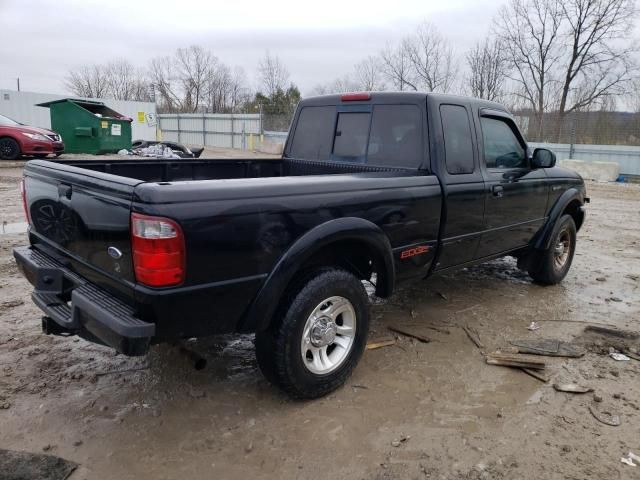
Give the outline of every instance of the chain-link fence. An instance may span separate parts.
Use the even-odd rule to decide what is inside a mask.
[[[262,119],[263,123],[263,131],[282,132],[288,132],[293,116],[294,112],[293,112],[279,114],[263,113]]]

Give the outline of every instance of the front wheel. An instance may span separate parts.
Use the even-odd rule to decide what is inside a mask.
[[[0,139],[0,159],[5,160],[14,160],[18,158],[21,154],[20,147],[17,141],[9,137],[5,137]]]
[[[259,366],[266,378],[294,398],[311,399],[326,395],[343,384],[352,372],[362,356],[366,343],[369,327],[368,298],[360,280],[345,270],[334,268],[316,271],[293,288],[276,315],[273,325],[268,331],[256,333],[256,354]]]
[[[564,279],[570,269],[575,252],[576,242],[576,227],[573,218],[569,215],[564,214],[557,222],[553,232],[550,247],[539,254],[539,261],[532,265],[529,271],[529,275],[537,282],[546,285],[551,285],[559,283]]]

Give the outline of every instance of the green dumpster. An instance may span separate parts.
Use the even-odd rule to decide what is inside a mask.
[[[131,119],[111,109],[101,102],[68,98],[39,104],[37,106],[50,108],[51,128],[62,136],[65,146],[65,152],[76,153],[104,154],[132,148]]]

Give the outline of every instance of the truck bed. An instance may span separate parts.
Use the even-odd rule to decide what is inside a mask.
[[[414,169],[370,166],[354,163],[322,162],[287,159],[279,160],[234,159],[230,160],[116,160],[30,161],[25,168],[25,204],[31,218],[30,239],[31,247],[54,258],[74,275],[89,281],[134,310],[137,318],[155,325],[155,336],[159,338],[198,336],[206,334],[251,331],[256,327],[244,320],[243,314],[277,263],[302,237],[313,238],[320,226],[347,223],[366,224],[384,236],[393,256],[417,244],[430,246],[429,253],[399,266],[394,274],[397,281],[426,274],[435,251],[442,205],[441,187],[436,177]],[[131,240],[131,218],[133,214],[169,219],[180,224],[185,244],[185,279],[180,285],[169,288],[153,288],[140,283],[135,276]],[[183,304],[189,304],[189,315],[184,314]]]
[[[59,160],[54,163],[135,179],[145,182],[168,182],[202,180],[253,178],[359,173],[376,172],[394,172],[407,174],[410,170],[401,168],[383,167],[335,162],[286,159],[234,159],[230,160],[216,159],[178,160],[144,159],[128,160]]]

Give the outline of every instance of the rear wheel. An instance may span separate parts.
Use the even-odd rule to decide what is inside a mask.
[[[537,282],[546,285],[553,285],[561,282],[567,274],[571,266],[576,246],[576,227],[573,218],[569,215],[563,215],[558,221],[553,232],[550,247],[539,255],[539,261],[532,265],[529,270],[529,275]]]
[[[369,325],[368,298],[360,280],[347,271],[339,269],[318,270],[309,276],[293,289],[276,315],[273,326],[268,331],[256,333],[256,353],[259,366],[266,378],[294,398],[307,399],[318,398],[331,392],[343,384],[358,363],[365,348]]]
[[[21,154],[19,145],[17,141],[12,138],[6,137],[0,139],[0,159],[7,160],[14,160],[18,158]]]

